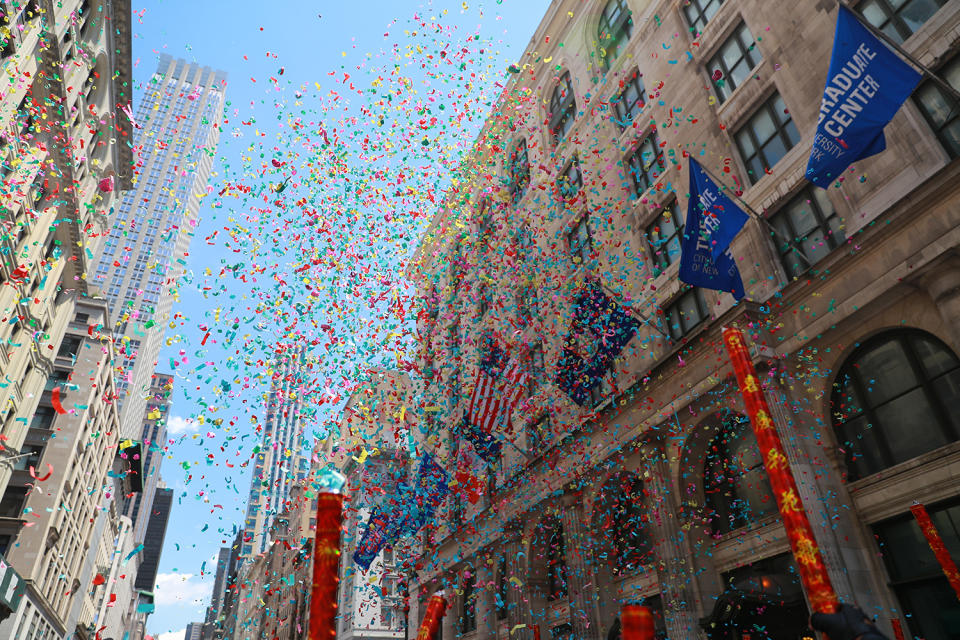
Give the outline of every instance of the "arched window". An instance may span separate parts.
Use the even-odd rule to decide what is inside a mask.
[[[565,561],[565,551],[562,526],[558,524],[552,528],[548,541],[547,556],[548,599],[552,601],[567,598],[568,592],[567,579]]]
[[[960,439],[960,360],[944,343],[927,333],[916,330],[884,332],[859,346],[842,365],[834,382],[831,400],[833,424],[841,447],[845,450],[849,480],[859,479],[918,456]]]
[[[720,432],[711,442],[705,455],[704,474],[704,487],[706,503],[711,513],[714,533],[726,533],[754,522],[758,519],[777,512],[777,506],[767,478],[759,448],[748,420],[742,415],[730,413],[724,417]]]
[[[506,556],[501,554],[497,558],[496,592],[495,596],[496,616],[497,620],[503,620],[507,618],[507,591],[508,579],[507,574],[508,568]]]
[[[609,557],[613,573],[620,575],[630,573],[652,560],[653,546],[650,540],[648,526],[650,513],[642,480],[635,473],[623,473],[614,476],[604,485],[599,498],[597,514],[599,529],[607,534],[612,545],[612,552]]]
[[[601,61],[605,69],[609,69],[614,60],[620,56],[622,50],[631,37],[633,29],[632,14],[625,0],[609,0],[601,14],[598,27],[598,40],[600,47]]]
[[[552,94],[549,107],[549,125],[554,144],[557,144],[562,141],[573,125],[576,113],[576,103],[570,74],[568,70],[560,78]]]
[[[512,200],[515,203],[521,199],[527,188],[530,182],[530,167],[527,144],[525,139],[521,138],[514,146],[509,159],[509,170],[510,188]]]

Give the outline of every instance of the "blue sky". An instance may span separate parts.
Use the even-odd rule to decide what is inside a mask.
[[[357,117],[349,134],[353,137],[386,128],[360,109],[366,98],[357,94],[406,61],[401,73],[423,87],[496,96],[491,83],[504,78],[506,67],[519,57],[550,2],[546,0],[511,0],[414,2],[383,0],[355,3],[285,0],[273,3],[213,0],[156,0],[146,5],[134,5],[134,73],[137,84],[150,78],[160,52],[224,70],[229,74],[227,116],[212,183],[217,193],[225,179],[258,189],[276,177],[256,170],[271,156],[302,169],[309,153],[322,156],[316,144],[338,119]],[[273,309],[280,284],[269,282],[271,268],[287,277],[299,256],[284,256],[283,246],[295,246],[299,221],[250,223],[249,208],[257,203],[228,197],[206,199],[188,261],[189,277],[179,293],[177,328],[166,330],[173,342],[160,357],[160,370],[169,371],[171,358],[177,362],[169,451],[161,469],[165,482],[175,490],[174,508],[168,528],[156,591],[157,608],[149,623],[149,633],[179,639],[187,622],[202,620],[212,586],[216,552],[233,538],[233,527],[242,521],[250,477],[244,466],[256,441],[253,427],[260,386],[256,361],[270,345],[269,324],[284,320],[273,312],[260,336],[249,326],[254,301]],[[322,299],[312,301],[315,336],[337,335],[335,364],[341,369],[344,360],[392,350],[394,338],[376,326],[376,308],[331,312]],[[417,70],[417,57],[431,53],[420,30],[431,23],[454,30],[430,37],[462,39],[479,30],[482,51],[465,70],[479,74],[473,89],[458,88],[454,77],[428,79]],[[460,131],[450,131],[437,138],[451,147],[443,153],[420,152],[397,145],[382,158],[385,180],[409,161],[425,176],[431,163],[436,176],[428,186],[443,186],[444,162],[456,154],[457,137],[471,137],[482,116]],[[362,296],[377,297],[371,287],[382,286],[385,293],[404,289],[390,274],[411,248],[425,220],[389,220],[389,224],[408,225],[406,231],[379,237],[374,250],[398,254],[373,267],[383,272],[363,286]],[[335,238],[351,236],[357,225],[383,223],[383,211],[358,202],[348,205],[349,194],[336,185],[327,185],[327,209],[340,201],[369,216],[366,222],[328,210],[325,216]],[[317,391],[348,391],[350,383],[327,374],[318,374]],[[351,285],[351,275],[330,273],[350,263],[342,259],[327,266],[326,282]],[[393,118],[408,125],[420,118],[413,105],[392,109]],[[266,268],[257,284],[240,282],[235,276],[257,264]],[[301,115],[313,137],[305,145],[289,122]],[[234,318],[239,319],[241,337],[228,345],[223,342]],[[316,424],[335,416],[335,401],[320,407]],[[287,196],[312,196],[317,185],[305,185]],[[213,426],[210,406],[215,404],[225,423]],[[292,291],[294,299],[307,303],[303,291]],[[204,325],[213,337],[203,348]],[[486,115],[481,99],[474,115]],[[273,232],[281,242],[258,236]],[[342,335],[355,327],[355,337]]]

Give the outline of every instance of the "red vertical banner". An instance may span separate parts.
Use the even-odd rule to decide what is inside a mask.
[[[537,623],[536,625],[532,625],[534,640],[541,640],[540,626]]]
[[[313,581],[311,595],[309,626],[309,640],[335,640],[339,573],[339,564],[341,548],[342,509],[344,498],[342,494],[320,491],[317,495],[316,534],[313,561]]]
[[[655,626],[652,613],[648,607],[632,604],[625,604],[621,610],[621,634],[622,640],[654,640],[655,634]]]
[[[936,527],[923,504],[916,503],[910,509],[936,558],[940,565],[943,573],[960,600],[960,573]]]
[[[446,610],[446,601],[443,592],[439,592],[430,599],[422,622],[415,640],[432,640],[440,628],[441,622]]]
[[[905,640],[905,638],[901,623],[899,618],[891,618],[891,624],[894,634],[896,640]]]
[[[723,337],[763,460],[764,464],[798,568],[802,583],[814,612],[835,613],[840,605],[832,585],[795,483],[789,463],[773,422],[768,404],[762,390],[742,332],[735,328],[724,328]]]

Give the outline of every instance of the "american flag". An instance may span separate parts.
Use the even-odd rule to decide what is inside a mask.
[[[467,407],[467,419],[472,426],[487,434],[492,433],[494,429],[502,420],[509,424],[512,411],[524,393],[529,375],[529,371],[522,360],[515,356],[507,360],[501,349],[494,345],[481,363],[476,384]]]

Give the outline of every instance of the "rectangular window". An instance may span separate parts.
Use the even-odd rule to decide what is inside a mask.
[[[774,93],[734,135],[740,153],[747,168],[748,178],[751,184],[755,183],[787,153],[800,139],[799,133],[779,93]]]
[[[674,340],[679,340],[708,318],[707,306],[700,289],[695,287],[688,290],[669,304],[665,310],[666,317],[670,334]]]
[[[590,390],[591,406],[596,407],[612,396],[615,391],[614,368],[612,364],[604,373],[598,376]]]
[[[770,217],[770,223],[777,232],[774,238],[782,262],[789,278],[794,278],[806,271],[809,266],[816,263],[842,244],[845,240],[845,235],[842,229],[843,221],[836,213],[824,190],[808,186],[785,206]]]
[[[550,103],[550,116],[549,125],[555,146],[562,141],[573,125],[576,115],[576,102],[569,70],[561,78],[553,92]]]
[[[946,4],[947,0],[865,0],[858,5],[856,9],[866,20],[870,24],[883,32],[898,43],[902,43],[915,32],[942,7]]]
[[[676,201],[672,201],[646,229],[646,239],[654,261],[656,275],[662,272],[670,265],[677,261],[680,257],[684,226],[679,214]]]
[[[529,397],[533,396],[538,390],[540,385],[545,378],[545,364],[543,347],[542,343],[538,342],[530,348],[529,357],[530,372],[529,370],[527,393]]]
[[[485,285],[479,285],[478,306],[480,318],[483,318],[489,310],[490,306],[490,297],[489,288]]]
[[[30,424],[30,429],[35,429],[50,430],[56,415],[56,413],[52,406],[39,405],[35,411]]]
[[[568,245],[570,253],[574,263],[578,265],[587,263],[590,257],[592,250],[592,245],[591,236],[589,228],[589,216],[583,215],[577,221],[567,235]]]
[[[623,83],[623,88],[613,103],[614,112],[616,118],[615,122],[622,130],[631,125],[634,119],[642,110],[645,106],[645,90],[638,70],[632,75],[630,79]]]
[[[640,197],[650,188],[654,185],[664,169],[664,161],[655,131],[651,133],[639,145],[627,159],[631,179],[635,196]]]
[[[695,34],[699,34],[718,11],[724,0],[687,0],[683,4],[684,12],[691,29]]]
[[[878,540],[890,579],[890,583],[908,622],[911,637],[944,639],[956,637],[956,621],[960,615],[960,605],[914,517],[909,512],[872,526]],[[960,556],[960,503],[954,501],[927,506],[927,511],[952,557]]]
[[[938,85],[929,80],[922,83],[913,95],[915,101],[937,137],[951,158],[960,157],[960,101],[948,94]],[[960,90],[960,56],[956,56],[939,70],[938,75],[956,89]]]
[[[57,353],[57,357],[76,358],[76,357],[83,342],[83,340],[80,336],[67,335],[62,339],[59,349]]]
[[[745,23],[741,23],[708,63],[707,68],[715,88],[718,99],[722,103],[727,100],[736,88],[742,84],[750,77],[750,73],[762,59],[754,38]]]
[[[551,426],[549,414],[545,414],[530,425],[527,430],[527,451],[534,455],[542,449],[545,443],[549,442],[551,431]]]
[[[558,188],[561,198],[565,201],[573,200],[579,195],[583,187],[583,180],[581,171],[579,165],[578,158],[574,157],[564,170],[558,180]]]
[[[0,502],[0,518],[19,518],[22,512],[26,499],[27,491],[26,487],[8,486]]]

